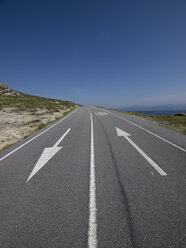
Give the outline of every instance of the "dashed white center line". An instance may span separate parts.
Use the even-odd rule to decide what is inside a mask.
[[[96,204],[96,191],[95,172],[95,166],[94,147],[94,140],[93,119],[91,113],[89,109],[90,114],[91,126],[91,138],[90,161],[90,173],[89,192],[89,221],[88,240],[88,247],[91,248],[96,248],[97,246],[97,222],[96,215],[97,211]]]

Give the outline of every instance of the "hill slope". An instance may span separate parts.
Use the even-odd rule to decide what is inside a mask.
[[[7,85],[0,83],[0,150],[10,145],[15,143],[51,122],[52,122],[60,118],[78,106],[78,105],[72,102],[53,99],[29,95],[9,89]]]

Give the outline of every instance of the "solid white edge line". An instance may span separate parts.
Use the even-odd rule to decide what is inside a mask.
[[[131,121],[127,120],[127,119],[116,114],[108,111],[106,110],[104,110],[104,111],[109,113],[123,120],[128,122],[133,125],[147,132],[160,139],[179,149],[185,152],[186,152],[186,149],[183,148],[169,141],[154,133],[136,124]]]
[[[0,161],[4,160],[6,158],[23,147],[38,137],[49,130],[50,129],[57,125],[64,120],[73,114],[78,109],[76,108],[75,110],[60,120],[56,123],[55,123],[51,126],[37,135],[32,138],[23,144],[7,154],[1,158],[0,157]]]
[[[95,173],[95,166],[94,147],[94,142],[93,123],[93,119],[91,113],[89,109],[91,124],[91,141],[90,160],[90,173],[89,192],[89,221],[88,240],[88,247],[91,248],[96,248],[97,246],[97,224],[96,215],[97,211],[96,204],[96,192]]]

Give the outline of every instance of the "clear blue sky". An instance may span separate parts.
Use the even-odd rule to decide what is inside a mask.
[[[12,88],[26,93],[48,97],[71,100],[83,104],[108,106],[149,105],[186,103],[186,0],[64,0],[0,0],[0,81],[8,84]]]

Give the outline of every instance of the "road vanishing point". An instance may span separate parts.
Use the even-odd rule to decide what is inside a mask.
[[[101,108],[83,106],[78,108],[63,118],[1,152],[0,157],[0,248],[81,248],[85,247],[92,248],[113,248],[117,247],[146,248],[186,248],[186,136],[141,118],[110,110]]]

